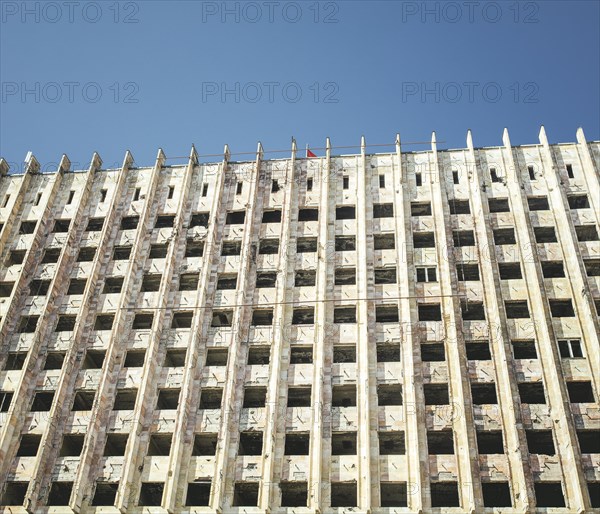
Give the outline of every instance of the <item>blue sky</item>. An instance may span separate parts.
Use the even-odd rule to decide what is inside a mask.
[[[87,167],[93,151],[99,151],[106,167],[120,164],[127,149],[131,150],[138,165],[152,164],[160,146],[169,157],[186,156],[193,142],[201,154],[217,154],[227,142],[233,152],[253,152],[259,139],[266,149],[288,149],[293,135],[300,146],[322,147],[328,135],[334,145],[357,145],[362,134],[373,144],[391,143],[398,131],[405,142],[429,141],[434,129],[442,148],[464,147],[466,130],[472,128],[476,146],[500,146],[503,127],[509,127],[513,144],[536,143],[540,124],[544,124],[552,142],[574,141],[576,128],[582,125],[589,140],[600,138],[600,1],[421,2],[382,1],[218,2],[176,1],[23,2],[0,0],[0,155],[21,168],[26,152],[31,150],[47,169],[66,152],[79,169]],[[406,145],[406,150],[425,149],[423,145]]]

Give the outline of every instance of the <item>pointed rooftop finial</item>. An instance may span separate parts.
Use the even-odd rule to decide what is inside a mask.
[[[471,129],[468,129],[467,132],[467,136],[466,140],[467,146],[469,150],[473,150],[474,147],[473,142],[472,133]]]
[[[577,129],[576,136],[577,140],[579,144],[584,144],[588,143],[586,141],[584,132],[582,127],[580,127]]]
[[[361,137],[361,152],[364,153],[365,153],[366,149],[366,139],[364,135],[362,136]]]
[[[125,169],[129,169],[132,165],[134,163],[134,159],[132,153],[128,150],[127,150],[124,158],[122,168]]]
[[[230,150],[228,144],[225,144],[223,154],[224,152],[224,159],[225,161],[229,161],[230,157]]]
[[[92,156],[90,167],[91,170],[94,171],[100,170],[103,162],[98,152],[94,152]]]
[[[197,152],[194,144],[193,143],[191,148],[190,155],[190,159],[193,163],[194,165],[198,165],[199,161]]]
[[[37,173],[40,169],[40,165],[39,163],[31,151],[29,151],[26,156],[25,160],[26,168],[26,173],[28,172],[33,173]]]
[[[503,132],[503,143],[505,147],[511,147],[511,144],[508,130],[506,127]]]
[[[432,144],[436,144],[437,142],[436,136],[436,132],[434,131],[433,130],[431,138],[431,142]]]
[[[156,161],[156,166],[160,169],[163,167],[167,158],[162,148],[159,148],[158,151]]]
[[[545,127],[542,125],[540,129],[539,136],[540,145],[541,144],[544,146],[548,146],[549,143],[548,142],[547,133],[546,135]]]
[[[257,159],[258,159],[262,160],[264,151],[263,148],[262,144],[259,140],[257,147]]]
[[[62,173],[65,173],[69,171],[71,166],[71,162],[67,155],[63,154],[59,164],[58,171]]]
[[[327,137],[326,140],[326,150],[329,151],[331,150],[331,141],[329,137]]]
[[[0,158],[0,175],[3,176],[7,175],[9,171],[10,167],[8,163],[4,158]]]
[[[395,143],[397,146],[401,144],[401,138],[399,133],[397,133],[395,139]]]
[[[297,151],[297,146],[295,138],[292,137],[292,153],[294,157]]]

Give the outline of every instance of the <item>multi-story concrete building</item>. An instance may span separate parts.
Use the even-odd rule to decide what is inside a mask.
[[[136,167],[128,152],[120,169],[104,169],[97,154],[87,170],[73,172],[65,155],[57,172],[45,173],[30,153],[25,174],[10,174],[5,161],[1,161],[0,196],[0,503],[5,512],[170,512],[376,512],[380,513],[437,512],[591,512],[600,507],[600,355],[598,314],[600,298],[600,142],[587,142],[580,129],[575,143],[550,145],[542,128],[539,144],[512,147],[506,131],[500,147],[475,149],[469,132],[466,149],[437,151],[435,136],[428,151],[403,152],[399,137],[389,153],[368,153],[364,140],[356,155],[336,155],[328,140],[324,157],[302,158],[293,144],[290,158],[265,160],[261,145],[252,161],[235,163],[226,147],[221,163],[200,163],[195,149],[183,165],[171,165],[161,150],[153,167]]]

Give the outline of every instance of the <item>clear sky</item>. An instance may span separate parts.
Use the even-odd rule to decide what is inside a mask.
[[[551,142],[574,141],[576,128],[582,125],[589,140],[600,140],[600,1],[568,1],[336,1],[232,1],[228,2],[168,1],[0,1],[0,155],[21,169],[26,152],[32,150],[45,169],[51,169],[65,152],[78,169],[87,168],[93,151],[99,151],[106,167],[121,165],[125,150],[130,149],[138,165],[152,165],[159,147],[170,157],[186,156],[194,142],[200,154],[219,154],[227,142],[232,152],[253,152],[260,140],[266,150],[288,149],[293,135],[300,146],[322,147],[328,135],[334,146],[358,145],[361,134],[372,144],[392,143],[398,131],[404,142],[429,141],[434,129],[441,148],[464,147],[467,128],[472,128],[476,146],[500,146],[503,127],[509,128],[513,144],[536,144],[540,124],[545,124]],[[426,145],[405,145],[406,150],[426,149]],[[352,148],[335,153],[355,153]],[[386,151],[381,146],[368,151]]]

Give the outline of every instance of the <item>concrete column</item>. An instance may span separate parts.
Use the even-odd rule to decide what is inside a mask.
[[[565,261],[565,270],[577,316],[580,322],[582,336],[591,372],[591,378],[597,397],[600,392],[600,326],[588,280],[585,266],[579,250],[579,244],[571,215],[565,188],[561,187],[561,181],[558,169],[543,126],[542,127],[539,136],[541,146],[540,150],[540,159],[543,164],[543,175],[546,180],[550,210],[554,216],[556,229]],[[593,198],[590,203],[598,203],[600,194],[597,187],[589,189],[589,197]]]
[[[552,420],[557,452],[563,469],[564,484],[566,489],[566,506],[574,512],[584,512],[591,507],[581,461],[576,434],[557,346],[538,255],[533,250],[531,259],[521,259],[524,273],[524,278],[528,291],[529,305],[540,353],[540,362]],[[504,147],[502,157],[506,174],[509,202],[514,216],[516,240],[521,254],[530,248],[537,248],[529,216],[525,192],[521,187],[520,171],[516,163],[507,129],[503,135]]]
[[[478,261],[480,268],[484,302],[498,395],[498,407],[502,423],[510,473],[509,479],[514,499],[515,512],[528,512],[535,501],[526,440],[521,416],[517,378],[513,366],[508,365],[512,360],[511,340],[508,332],[505,308],[502,298],[498,267],[494,246],[494,241],[487,197],[481,186],[485,181],[473,142],[470,129],[467,134],[467,148],[465,161],[468,166],[468,182],[472,211]]]
[[[597,223],[600,222],[600,163],[595,162],[591,151],[587,142],[582,128],[579,128],[576,133],[578,148],[578,153],[581,160],[584,177],[589,193],[589,200],[595,214]]]
[[[289,366],[290,331],[292,318],[294,290],[292,286],[294,279],[295,250],[298,221],[298,183],[295,171],[296,161],[296,143],[294,139],[286,179],[286,191],[281,223],[279,268],[273,320],[274,325],[266,405],[266,427],[263,439],[263,464],[261,484],[258,504],[260,508],[266,511],[274,504],[274,483],[275,453],[280,435],[285,433],[287,386],[287,382],[282,379],[282,371]]]
[[[84,442],[81,458],[70,501],[70,507],[77,512],[81,509],[84,498],[89,495],[90,488],[98,472],[98,464],[105,437],[107,425],[114,401],[117,378],[122,362],[132,320],[131,301],[139,289],[141,281],[137,279],[138,270],[143,269],[145,258],[142,252],[153,219],[154,203],[160,172],[166,158],[162,150],[159,150],[151,176],[148,191],[140,217],[132,250],[111,332],[110,343],[102,370],[102,374],[90,416],[90,423],[87,437]]]
[[[432,210],[434,222],[443,320],[445,328],[445,347],[448,365],[449,391],[451,406],[458,405],[462,412],[453,414],[453,428],[458,478],[462,510],[473,513],[482,508],[482,498],[479,467],[470,388],[462,325],[462,317],[459,299],[455,293],[459,289],[453,252],[449,251],[452,246],[452,228],[449,222],[450,218],[448,196],[445,173],[439,165],[435,133],[433,132],[431,162],[433,169],[431,188]]]
[[[252,306],[247,303],[253,298],[256,280],[256,257],[258,253],[258,242],[262,212],[263,196],[265,189],[265,178],[261,172],[263,155],[263,146],[259,142],[254,171],[251,178],[252,192],[246,213],[241,255],[241,264],[236,291],[236,299],[232,323],[233,331],[226,376],[228,377],[223,393],[220,433],[221,437],[217,446],[213,484],[211,492],[211,508],[221,510],[230,506],[226,504],[233,492],[238,439],[238,422],[242,407],[247,350],[247,341],[251,319]]]
[[[193,173],[198,161],[196,150],[192,147],[182,183],[181,193],[178,200],[176,216],[172,235],[165,260],[166,264],[162,276],[158,294],[160,301],[154,313],[151,332],[147,347],[140,385],[133,414],[133,436],[128,438],[123,467],[116,497],[116,505],[123,512],[127,512],[131,504],[136,502],[140,472],[139,468],[142,464],[147,451],[148,433],[154,412],[157,396],[156,380],[160,374],[163,365],[159,361],[159,347],[164,328],[170,326],[169,322],[172,317],[172,305],[169,306],[170,291],[173,281],[173,276],[178,265],[181,254],[179,249],[186,238],[190,215],[186,208],[190,193]]]
[[[326,336],[331,333],[333,316],[329,299],[331,299],[333,266],[326,244],[334,238],[335,226],[335,181],[331,164],[331,143],[327,137],[326,148],[325,167],[319,177],[319,195],[320,199],[319,212],[318,258],[316,278],[314,365],[312,388],[312,411],[309,459],[309,491],[308,506],[312,512],[321,512],[325,507],[323,503],[323,483],[328,482],[329,463],[326,468],[327,472],[324,477],[323,446],[324,437],[331,440],[331,378],[329,373],[327,386],[325,381]]]
[[[230,156],[229,147],[225,146],[223,160],[218,170],[209,216],[209,221],[193,315],[191,334],[185,361],[180,400],[177,412],[171,450],[169,460],[169,470],[164,488],[163,505],[170,513],[174,512],[183,495],[188,478],[189,466],[180,466],[180,462],[189,462],[193,446],[196,417],[200,392],[200,383],[205,354],[206,331],[210,324],[213,312],[208,308],[212,303],[208,296],[215,291],[210,287],[213,268],[220,258],[220,246],[226,212],[224,198],[224,189]],[[197,184],[203,184],[200,178]]]
[[[418,331],[414,329],[418,325],[417,307],[414,282],[415,276],[413,253],[407,249],[413,244],[409,239],[411,231],[409,188],[408,180],[403,168],[400,135],[396,135],[396,154],[393,160],[394,211],[396,225],[395,230],[397,254],[406,260],[400,259],[397,267],[400,329],[402,370],[404,379],[402,384],[403,400],[403,414],[405,422],[407,477],[407,506],[411,512],[421,513],[431,508],[429,496],[424,493],[429,481],[429,463],[427,455],[420,456],[426,447],[426,420],[424,408],[423,380],[419,347]]]

